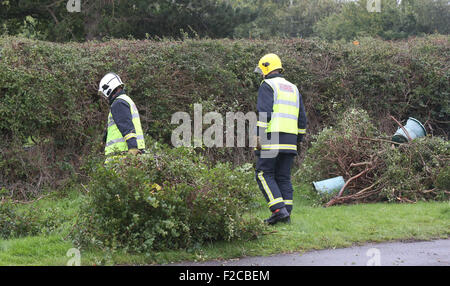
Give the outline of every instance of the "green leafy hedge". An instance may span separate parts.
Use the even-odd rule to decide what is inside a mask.
[[[68,179],[78,176],[79,168],[90,154],[102,154],[101,137],[105,127],[108,108],[107,103],[97,95],[97,85],[102,76],[109,71],[116,71],[125,82],[129,94],[138,105],[145,133],[162,142],[170,143],[171,131],[178,126],[169,124],[172,114],[178,111],[193,113],[193,103],[203,103],[203,113],[214,110],[224,114],[229,111],[255,111],[257,90],[261,79],[252,72],[259,58],[267,52],[277,52],[283,61],[287,78],[298,86],[303,95],[309,120],[308,134],[315,133],[335,121],[335,117],[349,106],[362,107],[376,120],[376,127],[386,132],[394,132],[397,127],[386,115],[391,114],[402,120],[412,116],[422,121],[431,133],[448,136],[449,102],[449,36],[431,36],[398,42],[389,42],[368,38],[360,39],[360,45],[343,42],[330,43],[314,39],[235,40],[136,41],[114,40],[107,42],[92,42],[59,44],[12,37],[0,38],[1,53],[0,66],[0,185],[16,196],[23,197],[39,192],[43,187],[56,188],[65,185]],[[201,151],[214,161],[225,161],[240,165],[251,159],[251,148],[209,148]],[[33,146],[25,150],[24,144],[31,141]]]
[[[148,139],[147,143],[152,142],[149,149],[152,153],[136,157],[131,156],[117,161],[107,167],[100,165],[93,167],[92,178],[88,188],[89,192],[81,211],[73,237],[75,243],[83,247],[98,245],[112,249],[120,248],[132,252],[147,253],[152,250],[194,247],[207,242],[218,240],[249,239],[260,235],[264,227],[261,221],[248,215],[259,193],[255,184],[252,184],[253,172],[251,164],[233,170],[229,164],[220,163],[210,168],[201,156],[196,155],[192,149],[186,148],[173,149]]]
[[[352,108],[343,113],[334,128],[327,127],[316,135],[294,180],[309,184],[342,175],[347,185],[339,198],[335,198],[339,190],[330,194],[321,194],[317,197],[318,192],[312,192],[305,195],[317,200],[329,202],[326,204],[386,201],[415,202],[422,200],[448,200],[450,196],[448,167],[450,162],[450,143],[439,136],[425,136],[404,144],[393,145],[390,136],[380,132],[374,127],[373,121],[364,110]]]
[[[66,224],[70,224],[71,217],[64,212],[61,207],[48,207],[47,205],[25,204],[3,197],[2,190],[0,190],[0,239],[7,239],[28,236],[53,233]]]

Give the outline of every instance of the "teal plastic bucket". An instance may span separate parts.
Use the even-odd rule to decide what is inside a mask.
[[[331,193],[335,191],[339,191],[345,184],[344,178],[341,176],[337,176],[339,177],[336,177],[320,181],[313,182],[313,184],[316,190],[321,193]]]
[[[407,131],[409,134],[412,140],[422,137],[426,136],[426,132],[425,128],[421,123],[421,122],[414,118],[410,117],[404,127]],[[405,133],[402,128],[399,128],[396,132],[392,138],[392,141],[402,143],[404,143],[408,141],[408,137]]]

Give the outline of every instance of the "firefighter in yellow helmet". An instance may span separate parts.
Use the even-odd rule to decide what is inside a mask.
[[[256,167],[256,179],[273,215],[264,221],[271,225],[280,222],[290,222],[290,216],[293,206],[293,189],[291,181],[291,168],[294,158],[297,154],[297,143],[302,141],[306,129],[307,119],[301,95],[298,90],[297,86],[285,79],[283,75],[284,70],[280,58],[275,54],[267,54],[260,59],[255,72],[261,74],[263,79],[258,91],[257,108],[258,115],[257,128],[257,146],[254,151],[257,158]]]
[[[145,146],[144,136],[141,125],[139,113],[135,104],[131,98],[124,92],[124,84],[118,75],[112,72],[105,75],[101,80],[99,84],[99,94],[103,94],[108,100],[110,105],[110,111],[108,116],[107,131],[104,138],[105,144],[105,154],[107,158],[105,162],[107,164],[113,159],[123,157],[124,154],[129,154],[136,155],[144,152]]]

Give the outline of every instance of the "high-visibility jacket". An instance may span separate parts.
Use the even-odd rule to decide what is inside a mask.
[[[105,155],[111,155],[119,153],[128,151],[128,146],[127,141],[133,138],[136,138],[137,144],[137,149],[145,149],[145,145],[144,136],[140,120],[139,113],[135,104],[130,97],[123,93],[115,98],[115,100],[121,99],[127,102],[130,108],[130,112],[134,129],[127,134],[122,134],[113,118],[111,111],[109,112],[108,119],[108,124],[106,141],[105,150]]]
[[[262,135],[261,132],[265,132],[269,140],[275,132],[279,138],[278,142],[267,142],[265,145],[262,141],[262,150],[271,150],[276,149],[284,153],[297,153],[297,140],[301,138],[306,132],[306,126],[307,122],[306,115],[301,96],[296,86],[288,81],[280,74],[273,74],[267,76],[262,82],[258,92],[258,101],[257,105],[258,117],[257,127],[258,125],[257,135]]]
[[[267,125],[266,132],[280,132],[293,134],[297,135],[299,133],[298,124],[298,120],[300,104],[300,96],[297,87],[282,77],[273,77],[275,78],[266,79],[263,81],[270,85],[273,91],[274,100],[273,107],[273,112],[270,120]]]

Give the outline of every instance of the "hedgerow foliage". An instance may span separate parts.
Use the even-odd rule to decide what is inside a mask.
[[[29,211],[24,213],[19,213],[16,206],[12,202],[8,201],[0,201],[0,238],[5,239],[27,235],[36,235],[39,231],[39,223],[36,222],[39,219],[34,212]]]
[[[4,198],[1,189],[0,192],[0,239],[6,239],[44,234],[45,235],[55,232],[62,225],[71,219],[60,207],[53,208],[40,207],[31,204],[26,206],[9,198]]]
[[[393,144],[388,135],[379,132],[374,126],[366,111],[352,108],[346,111],[340,116],[335,126],[325,128],[315,136],[295,179],[307,183],[319,181],[338,176],[343,176],[346,183],[345,188],[341,194],[337,192],[323,195],[320,199],[328,206],[341,203],[388,201],[413,202],[421,200],[448,200],[450,196],[450,191],[448,183],[450,179],[448,168],[450,161],[450,143],[439,136],[417,138],[410,142],[398,146]]]
[[[253,173],[251,164],[233,170],[229,164],[219,163],[212,167],[208,167],[204,159],[187,148],[174,149],[151,141],[150,153],[136,158],[130,157],[117,161],[106,167],[99,165],[94,168],[86,202],[82,208],[73,238],[76,243],[83,247],[97,245],[111,249],[121,248],[127,251],[146,253],[152,250],[194,247],[206,242],[218,240],[249,239],[259,235],[264,228],[261,222],[255,218],[242,216],[255,206],[253,202],[259,193],[252,181]]]
[[[255,111],[257,90],[261,80],[253,71],[258,59],[267,52],[279,53],[285,67],[287,79],[298,85],[304,99],[309,120],[308,134],[316,133],[334,120],[333,115],[343,112],[349,106],[361,107],[367,110],[381,131],[392,132],[398,128],[385,116],[391,114],[400,119],[412,116],[424,123],[430,133],[445,136],[448,131],[450,81],[449,76],[449,36],[430,36],[399,42],[389,42],[368,38],[360,39],[359,45],[342,42],[329,43],[319,40],[290,39],[286,40],[227,40],[143,41],[112,40],[108,42],[95,42],[59,44],[11,37],[0,38],[1,53],[0,66],[0,186],[6,188],[12,196],[27,199],[36,195],[45,187],[54,189],[65,185],[69,179],[84,173],[79,168],[90,154],[102,154],[101,140],[109,107],[105,101],[97,95],[97,85],[102,76],[109,71],[117,72],[126,84],[127,92],[137,104],[145,133],[162,142],[170,143],[171,131],[178,126],[169,124],[172,114],[178,111],[193,113],[193,103],[203,103],[203,112],[216,111],[222,113]],[[205,148],[202,152],[214,161],[227,161],[238,165],[247,162],[252,157],[251,148]],[[24,143],[33,142],[32,147],[24,149]]]

